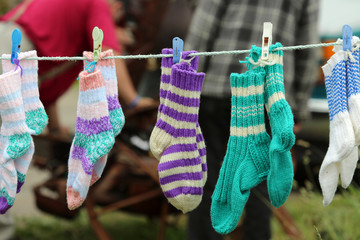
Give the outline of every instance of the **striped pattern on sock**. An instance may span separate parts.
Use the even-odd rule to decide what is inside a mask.
[[[237,225],[242,214],[243,209],[248,199],[251,189],[265,179],[269,170],[268,149],[270,139],[265,129],[264,118],[264,71],[260,72],[256,72],[251,70],[243,74],[238,74],[234,73],[230,75],[232,98],[232,107],[230,129],[230,135],[227,150],[216,187],[212,197],[211,213],[212,225],[216,231],[222,234],[226,234],[234,230]]]
[[[0,77],[0,112],[2,119],[1,131],[1,135],[8,138],[9,142],[5,150],[9,156],[13,159],[20,157],[26,153],[30,147],[31,137],[29,133],[29,129],[26,124],[25,119],[25,115],[23,102],[21,94],[21,88],[20,69],[18,68],[17,70],[2,74]]]
[[[173,66],[170,85],[168,91],[182,97],[180,98],[172,98],[170,93],[165,100],[160,119],[157,122],[155,128],[159,128],[159,133],[157,137],[164,140],[167,144],[165,147],[158,166],[159,175],[161,187],[165,195],[171,204],[185,213],[196,208],[201,201],[203,190],[203,177],[201,160],[196,141],[196,125],[198,120],[199,100],[205,74],[201,73],[197,73],[186,63],[181,63]]]
[[[4,214],[13,206],[15,199],[17,187],[17,175],[15,167],[14,162],[8,155],[5,150],[9,143],[9,139],[7,137],[0,135],[0,154],[1,152],[0,159],[0,214]]]
[[[348,109],[354,131],[355,137],[355,141],[356,145],[360,145],[360,86],[359,63],[359,48],[351,53],[354,59],[353,62],[350,58],[346,61],[347,89],[347,93]],[[352,42],[358,42],[359,40],[358,36],[353,36]]]
[[[110,122],[105,88],[100,70],[96,68],[92,74],[85,71],[80,73],[79,87],[80,89],[77,112],[77,116],[75,136],[70,151],[69,164],[69,171],[67,185],[67,199],[69,209],[74,209],[80,206],[85,199],[90,185],[94,166],[98,160],[110,151],[114,143],[114,136]]]
[[[124,126],[125,122],[125,117],[118,99],[118,85],[116,73],[115,63],[115,59],[104,59],[105,57],[109,57],[114,55],[112,50],[106,50],[108,51],[101,52],[98,63],[96,65],[100,71],[103,78],[104,83],[106,91],[110,121],[112,126],[115,138],[119,134]],[[104,155],[94,166],[94,171],[92,175],[91,184],[92,185],[100,178],[106,165],[108,155]],[[93,61],[93,52],[84,52],[83,54],[90,62]],[[84,60],[84,66],[86,63]]]
[[[31,51],[25,52],[20,53],[18,58],[20,61],[20,65],[22,68],[22,73],[21,80],[22,82],[21,89],[24,106],[26,121],[32,135],[39,135],[43,130],[46,126],[48,122],[48,118],[43,105],[39,98],[38,81],[38,61],[34,60],[27,60],[27,58],[36,57],[38,56],[35,50]],[[8,72],[13,70],[17,67],[9,61],[11,60],[2,60],[2,66],[4,72]],[[2,57],[10,57],[10,54],[3,54]]]
[[[161,117],[162,110],[164,106],[165,99],[167,98],[170,80],[171,72],[171,68],[173,65],[173,57],[168,57],[166,58],[162,58],[161,69],[160,95],[160,104],[158,109],[158,113],[157,120]],[[197,122],[196,128],[197,136],[196,141],[197,139],[197,145],[200,155],[202,163],[203,173],[203,180],[205,185],[207,178],[206,150],[206,145],[199,125]],[[156,142],[156,137],[155,137],[158,133],[155,127],[150,138],[150,147],[152,152],[155,157],[159,160],[163,150],[161,146],[165,142]],[[190,60],[191,68],[196,72],[198,67],[199,61],[199,57],[194,57],[194,58],[187,56],[192,53],[196,53],[196,51],[183,51],[182,54],[181,59],[188,61]],[[171,54],[173,53],[172,49],[162,49],[162,54]],[[182,98],[179,96],[177,96],[172,93],[170,93],[169,97]]]
[[[325,77],[325,83],[329,109],[330,126],[329,147],[320,169],[319,175],[319,179],[324,199],[322,203],[326,206],[330,204],[333,198],[337,188],[339,176],[340,173],[350,172],[351,167],[345,159],[356,157],[357,150],[354,146],[355,142],[355,138],[347,106],[346,87],[346,82],[345,51],[339,51],[332,56],[326,65],[322,67]],[[341,175],[343,182],[348,182],[347,177]]]

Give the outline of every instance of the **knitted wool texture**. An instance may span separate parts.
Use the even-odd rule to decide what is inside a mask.
[[[171,70],[173,65],[173,57],[168,57],[166,58],[162,58],[161,69],[160,95],[160,104],[158,110],[157,122],[161,117],[164,106],[165,100],[167,97],[172,98],[181,98],[181,96],[178,96],[173,93],[168,94],[169,92],[169,86],[171,74]],[[196,139],[197,145],[202,163],[203,175],[203,182],[205,186],[207,178],[206,150],[206,147],[202,132],[197,121],[196,128]],[[154,128],[151,135],[150,140],[150,148],[154,156],[159,160],[166,144],[163,139],[159,138],[160,129]],[[191,68],[195,71],[197,71],[199,60],[199,56],[193,57],[187,56],[192,53],[196,53],[196,51],[183,51],[181,57],[181,61],[190,61]],[[161,54],[172,54],[174,50],[170,49],[163,49]]]
[[[291,191],[294,176],[292,160],[290,150],[295,142],[295,136],[293,132],[294,122],[293,115],[290,107],[285,98],[285,94],[283,74],[283,52],[274,49],[282,46],[279,42],[270,46],[269,62],[273,62],[273,64],[264,66],[266,76],[265,79],[265,105],[269,118],[272,134],[272,138],[269,151],[270,163],[270,171],[267,180],[267,184],[270,200],[273,206],[280,207],[287,199]],[[251,50],[250,58],[257,62],[261,55],[261,48],[253,46]]]
[[[29,149],[32,141],[28,128],[25,122],[25,115],[21,92],[20,67],[17,70],[2,74],[0,77],[0,82],[1,86],[0,91],[0,112],[2,120],[0,142],[0,213],[3,214],[12,206],[14,202],[18,184],[17,185],[18,176],[14,163],[14,159],[25,156]]]
[[[353,61],[349,58],[346,62],[347,88],[347,93],[348,109],[352,123],[354,131],[355,137],[355,142],[358,147],[360,144],[360,86],[359,63],[359,48],[351,53],[354,59]],[[358,36],[353,36],[352,42],[358,42],[359,40]]]
[[[14,163],[8,155],[5,150],[9,140],[7,137],[0,135],[0,153],[1,151],[0,160],[0,214],[6,213],[8,209],[12,207],[14,203],[17,187],[17,174]]]
[[[48,118],[45,111],[44,107],[39,98],[38,81],[38,60],[28,60],[26,58],[37,57],[37,53],[34,49],[33,51],[21,52],[18,57],[20,64],[22,68],[21,82],[21,92],[23,100],[26,119],[26,123],[30,129],[30,133],[33,135],[39,135],[44,129],[48,122]],[[12,71],[16,68],[16,65],[11,63],[10,60],[2,60],[2,64],[3,72],[7,72]],[[10,59],[10,54],[3,54],[2,57],[9,57]]]
[[[161,187],[166,197],[172,205],[185,213],[195,209],[201,201],[203,190],[203,176],[201,158],[197,147],[196,136],[196,127],[198,120],[198,113],[200,101],[200,95],[205,74],[203,73],[196,73],[188,63],[183,62],[172,66],[171,80],[169,84],[168,93],[162,109],[161,116],[157,122],[155,127],[159,129],[159,136],[166,144],[158,166],[159,175]]]
[[[106,91],[106,95],[108,106],[109,116],[111,125],[113,129],[114,138],[119,134],[124,126],[125,122],[125,117],[119,102],[118,93],[118,86],[116,72],[115,63],[115,59],[102,59],[105,57],[110,57],[114,55],[112,50],[108,50],[101,53],[98,61],[96,65],[100,71],[103,79]],[[100,178],[106,165],[108,154],[106,154],[98,160],[94,166],[94,170],[92,175],[91,184],[92,185]],[[84,52],[83,54],[87,59],[88,63],[93,61],[93,52]],[[86,65],[86,61],[84,61],[84,65]]]
[[[13,159],[23,156],[28,150],[30,146],[31,141],[31,137],[29,133],[29,129],[25,121],[25,115],[23,102],[21,92],[21,87],[20,68],[16,69],[18,70],[2,74],[0,77],[0,112],[2,119],[1,131],[1,135],[8,138],[8,143],[5,149],[6,153]]]
[[[265,179],[269,171],[269,148],[270,138],[266,132],[264,121],[264,79],[265,75],[263,69],[260,71],[251,70],[243,74],[238,74],[234,73],[230,75],[232,98],[232,105],[230,129],[230,134],[227,151],[220,172],[219,178],[212,196],[211,215],[212,224],[217,233],[226,234],[234,230],[238,223],[250,194],[250,189],[256,186]]]
[[[74,209],[80,206],[86,198],[94,169],[94,166],[98,160],[110,151],[114,143],[114,135],[110,121],[105,88],[100,70],[96,68],[92,74],[85,71],[81,72],[79,76],[79,86],[80,90],[77,109],[77,117],[75,135],[70,151],[69,164],[69,171],[67,183],[67,200],[69,209]]]
[[[336,191],[340,174],[343,184],[345,188],[347,183],[349,183],[346,173],[353,171],[355,166],[349,159],[357,158],[357,149],[354,148],[355,142],[355,137],[347,106],[346,83],[345,53],[343,51],[339,51],[332,56],[327,63],[327,64],[322,67],[325,77],[325,83],[329,109],[330,126],[329,147],[320,169],[319,175],[319,179],[324,199],[323,200],[324,207],[330,204]]]

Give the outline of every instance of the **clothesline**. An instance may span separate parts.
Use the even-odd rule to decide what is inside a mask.
[[[336,42],[329,43],[323,43],[315,44],[301,45],[291,46],[276,48],[276,50],[288,51],[289,50],[302,50],[311,48],[324,47],[339,45],[342,45],[342,43]],[[123,55],[107,57],[104,57],[104,59],[140,59],[155,58],[159,58],[172,57],[172,54],[149,54],[143,55]],[[250,53],[250,50],[233,50],[229,51],[220,51],[204,52],[192,53],[187,56],[213,56],[231,54],[237,55],[236,54]],[[46,60],[51,61],[62,61],[66,60],[71,61],[77,61],[86,60],[86,58],[77,56],[73,57],[50,57],[44,56],[46,57],[35,57],[27,58],[27,60],[38,60],[42,61]],[[0,60],[9,60],[9,57],[0,57]]]

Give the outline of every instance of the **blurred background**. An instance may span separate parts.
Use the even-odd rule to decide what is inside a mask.
[[[80,210],[71,212],[66,210],[65,199],[65,186],[67,154],[71,143],[60,139],[36,138],[36,153],[25,184],[21,193],[16,198],[15,204],[9,212],[12,217],[10,223],[15,229],[12,239],[106,239],[110,238],[115,239],[185,239],[186,231],[186,216],[167,205],[160,192],[154,176],[155,163],[151,160],[147,141],[157,112],[145,111],[140,113],[129,113],[127,125],[118,140],[118,145],[111,155],[103,179],[89,196],[90,200]],[[326,208],[322,206],[322,198],[318,181],[318,172],[328,147],[329,125],[328,109],[323,75],[321,68],[332,55],[332,47],[321,48],[321,56],[318,60],[319,65],[316,85],[308,105],[311,111],[312,118],[306,122],[297,137],[295,152],[297,163],[295,175],[294,190],[284,207],[287,211],[275,213],[272,222],[273,239],[360,239],[360,231],[358,225],[360,218],[360,190],[358,186],[360,174],[357,168],[353,183],[348,190],[338,192],[332,204]],[[119,40],[125,48],[124,54],[160,53],[162,48],[169,48],[175,35],[184,39],[197,1],[179,0],[129,0],[124,2],[125,15],[117,24],[123,29]],[[342,37],[342,26],[347,23],[352,27],[355,35],[360,36],[360,2],[356,0],[344,0],[340,4],[338,0],[321,0],[319,28],[321,42],[332,42]],[[159,88],[160,62],[154,59],[126,61],[127,67],[137,89],[141,96],[157,98]],[[76,82],[59,100],[60,119],[71,132],[75,129],[76,104],[78,93],[78,86]],[[0,16],[22,1],[8,0],[0,0]],[[241,239],[234,234],[227,239]],[[0,219],[0,240],[2,239],[1,221]]]

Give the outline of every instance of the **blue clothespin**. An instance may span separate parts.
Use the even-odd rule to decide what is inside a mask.
[[[178,63],[180,62],[181,54],[182,50],[183,52],[183,45],[184,43],[182,39],[178,37],[174,37],[176,38],[173,38],[172,47],[173,45],[173,64]]]
[[[345,51],[349,50],[351,51],[352,46],[351,39],[352,41],[353,32],[352,28],[348,25],[344,25],[342,29],[343,39],[343,50]]]
[[[21,33],[19,29],[15,29],[12,34],[12,45],[11,62],[13,64],[17,64],[13,61],[18,59],[18,54],[20,53],[20,49],[21,45],[20,46],[22,35],[21,37]]]

